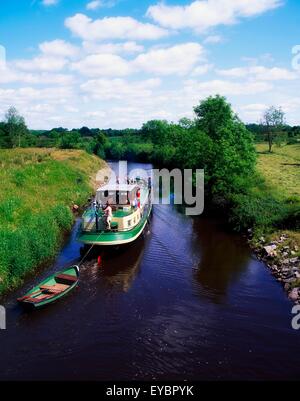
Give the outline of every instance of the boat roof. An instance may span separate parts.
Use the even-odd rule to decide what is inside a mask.
[[[121,184],[113,183],[109,183],[99,188],[98,188],[97,192],[110,191],[123,191],[130,192],[139,186],[136,184]]]

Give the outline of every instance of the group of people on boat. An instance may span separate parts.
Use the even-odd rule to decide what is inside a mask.
[[[110,230],[111,228],[111,223],[113,212],[112,206],[110,202],[108,201],[107,201],[105,206],[101,209],[103,209],[103,217],[106,227],[106,229]],[[136,196],[131,202],[128,198],[127,205],[127,206],[131,206],[134,209],[140,208],[141,207],[140,198],[140,189],[138,189],[136,193]],[[96,210],[100,206],[96,204]]]
[[[100,215],[103,223],[104,223],[106,230],[111,230],[111,223],[113,215],[113,210],[115,210],[118,206],[122,206],[122,209],[130,211],[133,211],[141,208],[141,185],[147,185],[149,191],[151,191],[151,187],[152,185],[150,176],[146,182],[145,180],[142,184],[142,180],[138,179],[132,180],[126,177],[126,184],[129,185],[137,184],[134,190],[134,194],[132,197],[132,189],[131,191],[131,195],[127,194],[127,200],[123,198],[123,202],[121,200],[118,187],[114,190],[116,191],[115,200],[109,199],[105,202],[105,200],[98,199],[93,202],[93,207],[95,212],[96,218],[96,230],[99,230],[98,221]],[[108,195],[108,190],[103,191],[106,198]],[[115,184],[120,185],[118,177]],[[120,189],[123,193],[125,190]],[[119,205],[119,200],[121,202]]]

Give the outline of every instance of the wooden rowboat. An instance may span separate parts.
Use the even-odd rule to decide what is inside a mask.
[[[67,268],[62,271],[58,272],[44,280],[38,285],[28,292],[23,297],[16,299],[19,303],[26,307],[39,308],[46,305],[54,302],[66,295],[76,287],[78,283],[79,279],[79,266],[72,266]]]

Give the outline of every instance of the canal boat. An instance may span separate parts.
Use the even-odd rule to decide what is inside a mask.
[[[72,266],[67,268],[62,271],[58,272],[42,281],[42,282],[28,292],[22,297],[16,300],[25,307],[38,308],[42,307],[46,305],[54,302],[65,296],[77,286],[79,279],[79,266]]]
[[[124,184],[116,183],[109,183],[97,190],[95,199],[93,203],[84,213],[82,217],[82,225],[77,238],[79,242],[89,245],[112,246],[127,244],[133,242],[142,234],[150,215],[152,209],[151,198],[151,183],[141,179],[137,179]],[[112,209],[111,223],[107,226],[104,209],[108,203]]]

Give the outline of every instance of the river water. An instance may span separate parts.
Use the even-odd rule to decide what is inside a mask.
[[[227,231],[221,221],[202,216],[193,218],[184,215],[176,207],[167,205],[155,205],[152,218],[143,236],[132,245],[115,252],[104,253],[101,269],[97,265],[95,255],[82,266],[79,287],[67,297],[43,310],[26,313],[17,305],[15,299],[41,280],[61,267],[79,260],[80,246],[75,239],[79,221],[75,225],[71,235],[54,264],[26,281],[25,286],[1,301],[7,307],[7,330],[0,330],[0,379],[116,380],[129,379],[188,379],[193,380],[218,379],[300,379],[300,332],[291,328],[291,303],[266,267],[253,256],[242,238]],[[149,165],[134,164],[128,167],[143,167],[149,169]]]

